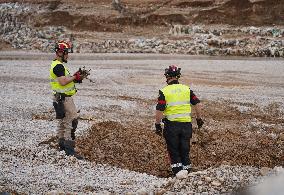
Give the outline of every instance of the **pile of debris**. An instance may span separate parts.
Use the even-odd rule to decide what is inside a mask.
[[[231,106],[222,105],[218,103],[204,102],[204,106],[207,108],[203,115],[206,119],[206,127],[199,131],[195,130],[190,153],[192,162],[195,170],[202,170],[223,165],[233,165],[231,166],[245,165],[255,167],[273,167],[283,165],[282,161],[283,157],[282,151],[284,138],[281,132],[283,125],[283,121],[280,114],[275,111],[263,112],[261,109],[254,107],[252,111],[248,111],[241,115],[239,110]],[[143,120],[143,124],[132,118],[128,119],[128,115],[124,115],[125,121],[131,120],[131,122],[120,123],[122,122],[108,121],[96,122],[89,130],[87,134],[79,137],[77,146],[81,154],[86,158],[91,161],[108,164],[122,168],[167,178],[170,174],[170,163],[168,156],[164,139],[153,132],[152,118],[147,117]],[[264,124],[261,117],[265,117],[270,124]],[[226,125],[223,124],[226,119]],[[226,118],[230,118],[229,122]]]

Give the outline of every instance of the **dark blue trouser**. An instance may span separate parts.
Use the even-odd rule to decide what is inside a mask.
[[[172,170],[174,174],[183,169],[187,169],[191,164],[190,157],[189,159],[190,145],[190,139],[192,136],[192,124],[188,122],[171,122],[173,121],[166,120],[165,122],[164,135],[166,142],[170,158]]]

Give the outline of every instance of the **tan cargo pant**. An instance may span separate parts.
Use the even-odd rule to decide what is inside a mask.
[[[59,119],[57,132],[57,136],[60,138],[64,138],[66,140],[72,140],[71,137],[71,131],[73,127],[72,126],[72,121],[78,117],[77,110],[72,97],[65,97],[64,106],[65,112],[65,116],[63,119]]]

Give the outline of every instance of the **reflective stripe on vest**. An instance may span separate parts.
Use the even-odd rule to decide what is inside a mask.
[[[166,104],[169,106],[174,106],[179,105],[190,104],[190,101],[182,101],[178,102],[173,102]]]
[[[51,88],[53,91],[53,93],[63,93],[67,95],[71,95],[71,96],[75,94],[76,92],[75,83],[73,81],[63,86],[59,84],[58,77],[54,74],[53,69],[56,65],[61,64],[63,65],[64,69],[65,73],[64,71],[65,76],[70,76],[70,74],[68,70],[63,63],[58,60],[53,60],[50,69],[50,84]]]
[[[185,113],[183,114],[179,114],[167,115],[166,118],[169,119],[173,119],[183,117],[191,117],[191,113]]]
[[[190,89],[188,86],[180,84],[173,84],[165,87],[161,90],[163,93],[165,97],[166,103],[166,107],[164,111],[164,114],[167,119],[171,121],[184,122],[191,122],[191,114],[190,93]]]
[[[61,89],[53,90],[53,91],[57,93],[65,93],[76,89],[75,86],[73,87],[64,89],[60,90]]]

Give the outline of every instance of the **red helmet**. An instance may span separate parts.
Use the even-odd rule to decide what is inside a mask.
[[[167,77],[173,77],[180,78],[181,75],[180,70],[181,72],[181,68],[179,68],[175,65],[170,65],[172,66],[168,66],[170,67],[165,69],[165,74],[163,74]]]
[[[59,41],[56,45],[54,51],[55,49],[56,54],[57,52],[72,53],[72,48],[71,43],[68,43],[64,41]]]

